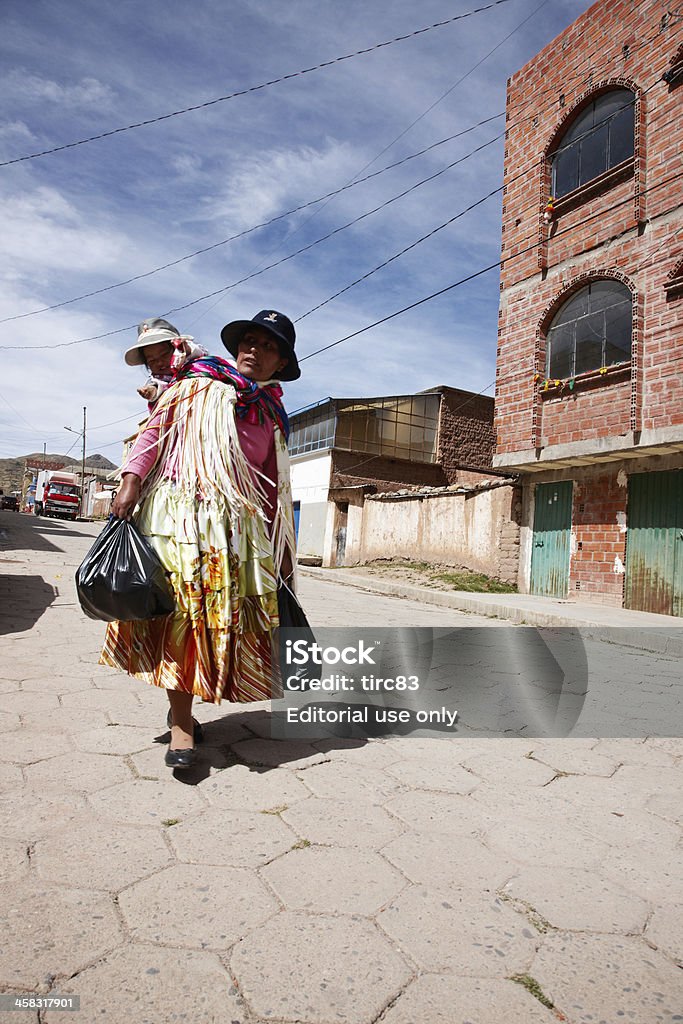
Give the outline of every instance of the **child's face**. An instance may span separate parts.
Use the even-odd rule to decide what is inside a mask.
[[[143,355],[147,367],[152,375],[158,377],[171,374],[171,360],[174,350],[172,344],[167,341],[163,341],[154,344],[148,345],[143,348]]]

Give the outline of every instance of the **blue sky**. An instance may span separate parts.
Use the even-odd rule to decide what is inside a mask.
[[[1,266],[0,320],[37,310],[141,274],[286,212],[504,111],[506,79],[590,6],[580,0],[523,0],[508,0],[495,9],[249,95],[65,151],[0,168]],[[121,439],[146,409],[136,392],[145,374],[124,365],[121,352],[136,338],[134,330],[73,346],[64,343],[124,328],[223,288],[224,292],[168,316],[178,327],[218,354],[226,354],[218,337],[223,324],[274,307],[296,319],[502,183],[503,147],[500,139],[401,199],[304,253],[233,288],[228,286],[329,233],[495,138],[505,125],[501,117],[321,203],[158,274],[51,311],[1,322],[0,457],[66,449],[77,439],[62,428],[80,428],[83,405],[88,407],[88,449],[118,461]],[[330,0],[252,0],[95,4],[88,0],[4,0],[0,16],[1,162],[229,94],[469,11],[486,1]],[[404,393],[442,384],[493,394],[499,274],[494,271],[303,363],[301,380],[285,387],[290,412],[324,397]],[[297,353],[305,356],[499,259],[501,198],[497,195],[297,324]],[[427,109],[510,33],[510,38],[426,114]]]

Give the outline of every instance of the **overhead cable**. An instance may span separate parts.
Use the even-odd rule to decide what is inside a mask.
[[[133,324],[127,326],[93,336],[83,338],[68,342],[62,342],[52,345],[31,345],[27,346],[5,345],[0,345],[0,351],[28,351],[43,350],[68,347],[106,338],[114,336],[136,328],[137,324]],[[654,191],[669,184],[673,181],[683,176],[682,171],[659,183],[641,191],[641,195]],[[212,296],[235,286],[234,284],[224,289],[218,290],[184,305],[167,311],[162,315],[167,315],[178,310],[190,307],[205,298]],[[594,219],[604,216],[603,211],[599,211],[579,223],[582,224]],[[628,202],[632,202],[632,196],[615,204],[611,209],[615,209]],[[320,241],[324,240],[331,236],[327,235],[299,251],[304,251]],[[567,230],[575,230],[576,224],[570,229],[565,229],[557,233],[556,237],[560,236]],[[511,257],[507,257],[503,262],[507,262],[522,253],[518,253]],[[481,272],[485,272],[500,264],[495,264]],[[291,254],[285,259],[291,259],[296,254]],[[368,216],[371,211],[359,218],[355,222],[363,217]],[[330,233],[332,235],[342,229],[338,228],[335,232]],[[522,174],[528,173],[528,169],[525,169]],[[522,250],[523,253],[528,250]]]
[[[234,282],[167,311],[170,314],[189,308],[204,300],[224,293],[243,283],[308,251],[324,241],[328,240],[343,231],[380,211],[424,185],[436,179],[449,170],[502,138],[502,133],[437,171],[375,207],[340,226],[271,264],[262,267]]]
[[[82,139],[45,150],[0,162],[1,167],[35,159],[80,146],[135,129],[140,128],[234,99],[238,97],[259,91],[281,83],[375,51],[424,34],[487,11],[506,3],[511,0],[494,0],[489,4],[399,36],[320,63],[241,90],[161,115],[104,132]]]
[[[294,322],[299,322],[362,282],[366,280],[377,272],[430,238],[494,196],[502,192],[504,186],[500,186],[473,203],[413,242],[363,275],[347,285],[306,312],[297,317]]]
[[[223,239],[164,264],[121,281],[44,307],[0,319],[0,323],[9,322],[61,308],[65,306],[133,283],[149,277],[201,255],[209,252],[260,229],[271,225],[294,214],[340,194],[345,191],[380,175],[386,171],[396,168],[446,143],[462,136],[502,116],[504,111],[481,120],[457,133],[438,141],[423,149],[407,156],[361,178],[355,177],[341,187],[300,205],[286,212],[276,215],[268,220],[252,226]],[[522,122],[506,123],[506,134],[511,130],[509,129]],[[644,96],[661,81],[657,79],[648,89],[643,91]],[[592,127],[598,127],[600,123],[604,123],[612,117],[617,111],[612,113],[601,122]],[[460,78],[448,91],[449,93],[464,78]],[[394,144],[390,143],[378,156],[382,154]],[[376,158],[364,166],[363,171],[372,164]],[[277,263],[262,269],[266,270],[278,265]],[[524,106],[528,106],[535,99],[531,98]],[[532,116],[537,116],[537,112]],[[259,269],[259,273],[263,271]]]
[[[61,308],[68,305],[133,283],[151,276],[220,247],[279,221],[381,175],[433,150],[503,116],[503,112],[486,118],[456,133],[373,172],[361,178],[355,179],[338,188],[253,226],[169,262],[116,283],[40,308],[0,319],[0,323],[5,323]]]
[[[301,362],[320,354],[389,321],[461,286],[538,248],[538,239],[526,248],[487,266],[452,283],[356,331],[299,358]],[[557,233],[554,239],[568,232],[574,232],[579,227],[597,218],[605,216],[601,210]],[[683,177],[683,172],[679,172],[662,182],[642,191],[641,195],[669,184],[674,180]],[[629,203],[633,203],[633,198],[629,197],[622,201],[612,205],[612,210]]]
[[[152,276],[216,249],[256,231],[269,226],[296,213],[315,205],[400,166],[503,116],[503,111],[484,119],[462,130],[361,178],[354,178],[339,188],[317,197],[267,220],[164,264],[121,281],[53,304],[0,319],[0,324],[17,320],[52,311],[88,298],[120,288]],[[622,109],[633,104],[628,103],[612,112],[594,127],[606,122]],[[507,123],[505,132],[490,141],[495,141],[521,121],[517,121],[513,124]],[[279,265],[276,263],[258,270],[258,274]],[[479,152],[483,146],[464,155],[462,159]],[[643,96],[660,81],[658,80],[643,92]],[[244,279],[236,284],[243,283]],[[450,169],[451,164],[445,169]]]

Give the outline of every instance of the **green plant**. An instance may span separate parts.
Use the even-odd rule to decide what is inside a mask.
[[[455,589],[470,592],[499,593],[517,593],[516,585],[503,582],[489,577],[482,573],[459,572],[455,571],[451,572],[445,571],[430,574],[432,579],[448,583]]]
[[[522,985],[527,991],[546,1007],[551,1010],[555,1009],[554,1005],[550,999],[544,994],[537,981],[529,975],[523,974],[510,976],[509,980]]]

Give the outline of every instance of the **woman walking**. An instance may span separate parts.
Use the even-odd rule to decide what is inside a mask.
[[[171,741],[165,760],[170,768],[189,768],[195,763],[194,739],[200,739],[201,727],[191,718],[193,696],[209,702],[266,700],[271,697],[275,667],[271,634],[277,626],[277,579],[291,577],[295,563],[295,540],[287,448],[288,423],[279,382],[299,379],[300,372],[294,350],[295,332],[290,319],[277,311],[261,311],[251,320],[235,321],[224,326],[220,338],[236,360],[236,367],[216,356],[193,358],[174,368],[171,383],[162,393],[122,467],[122,482],[111,510],[119,518],[132,518],[151,542],[171,578],[177,610],[166,618],[109,624],[100,661],[168,691]],[[137,344],[126,352],[126,361],[144,361],[147,348],[157,360],[163,343],[172,351],[187,352],[187,342],[169,322],[154,318],[140,325]]]

